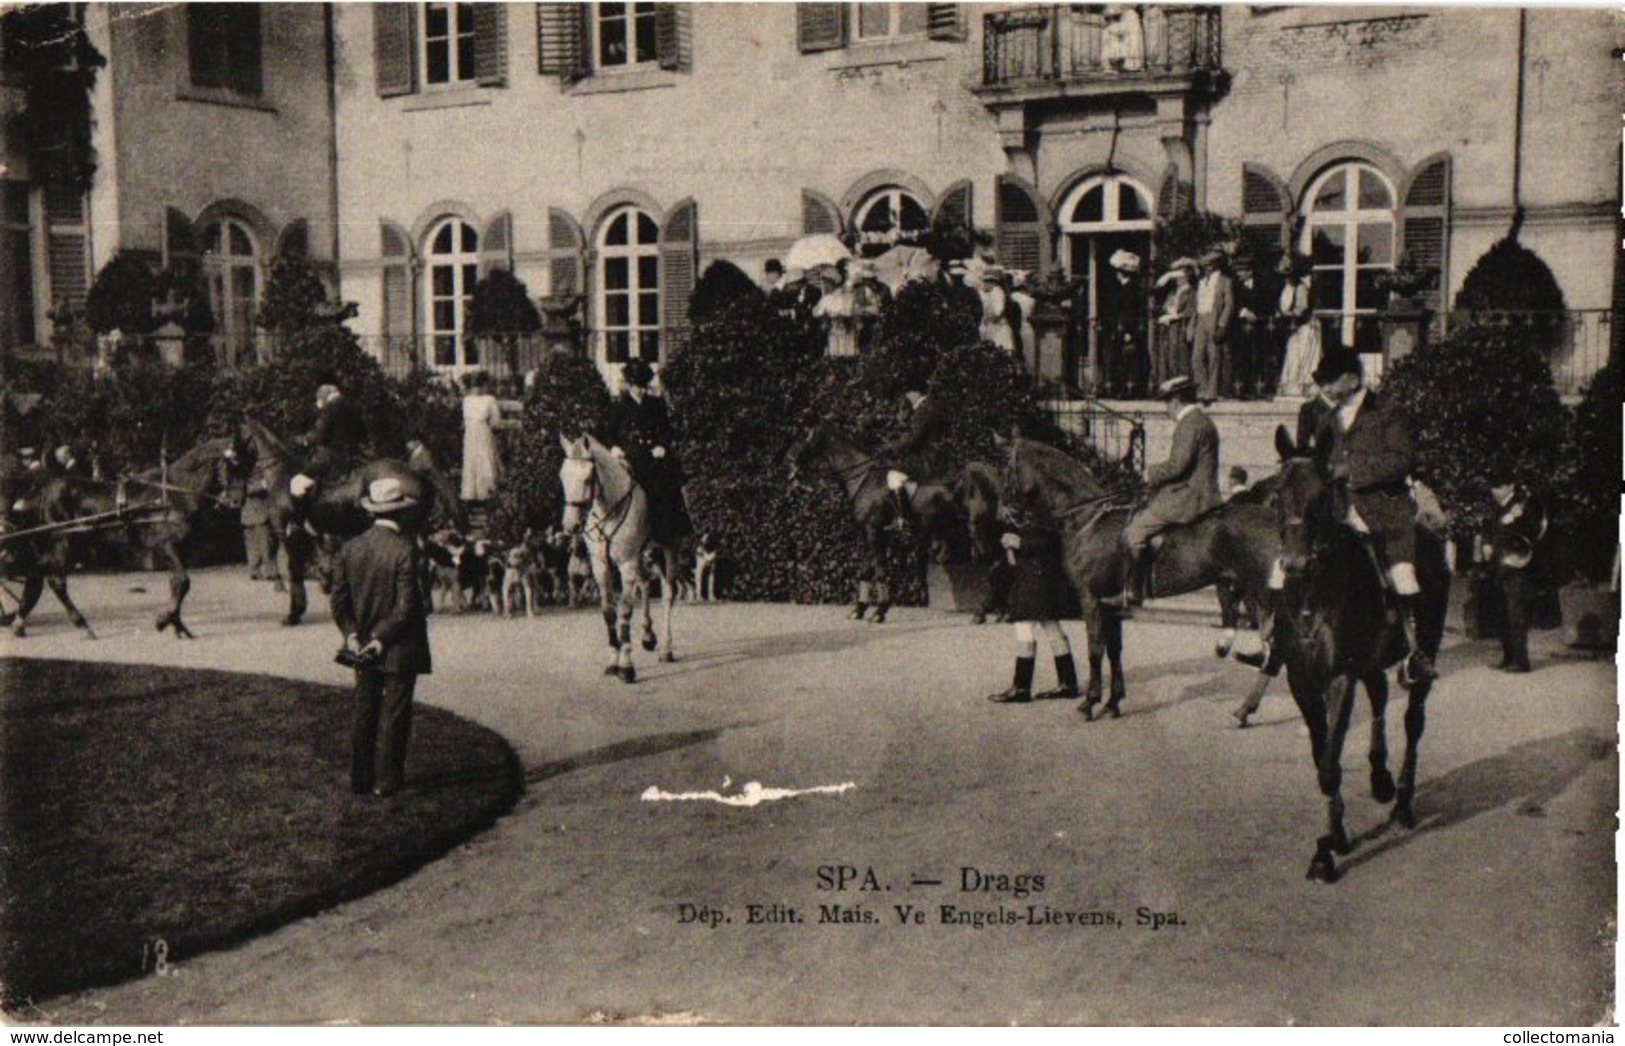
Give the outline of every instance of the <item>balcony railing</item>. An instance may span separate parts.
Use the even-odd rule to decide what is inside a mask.
[[[1128,16],[1109,20],[1098,6],[1061,4],[1006,8],[984,16],[984,87],[1021,87],[1076,81],[1141,81],[1221,70],[1221,12],[1217,6],[1127,5]]]

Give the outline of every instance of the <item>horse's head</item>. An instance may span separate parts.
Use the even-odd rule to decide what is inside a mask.
[[[800,484],[802,471],[824,456],[828,443],[828,434],[823,425],[812,425],[789,449],[786,460],[789,466],[789,479],[792,484]]]
[[[991,557],[997,546],[999,534],[999,497],[998,492],[999,474],[995,467],[974,461],[965,467],[954,481],[951,490],[959,512],[966,525],[972,557],[980,562]]]
[[[1320,518],[1327,515],[1331,483],[1322,463],[1304,448],[1297,447],[1283,425],[1276,432],[1276,447],[1282,462],[1276,486],[1276,506],[1282,546],[1281,559],[1282,568],[1289,577],[1301,572],[1309,561]]]
[[[257,459],[253,444],[240,431],[227,438],[219,454],[214,459],[209,485],[211,493],[217,492],[222,503],[229,509],[240,509],[246,499],[248,485],[254,473]]]
[[[561,434],[560,441],[565,456],[559,474],[564,497],[564,507],[561,525],[565,532],[573,534],[580,531],[600,491],[596,463],[586,435],[571,440]]]

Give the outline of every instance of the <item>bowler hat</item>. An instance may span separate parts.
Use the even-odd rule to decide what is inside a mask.
[[[1327,385],[1346,374],[1360,375],[1362,371],[1358,355],[1351,350],[1341,345],[1332,345],[1324,349],[1321,358],[1312,375],[1312,379],[1316,385]]]
[[[622,367],[622,377],[627,384],[640,387],[649,385],[654,377],[654,372],[650,364],[640,357],[628,360]]]
[[[417,500],[406,495],[400,480],[394,477],[385,477],[372,481],[369,485],[367,495],[360,499],[361,507],[371,514],[382,515],[397,512],[417,506]]]

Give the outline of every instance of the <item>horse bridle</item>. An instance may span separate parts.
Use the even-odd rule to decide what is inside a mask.
[[[591,511],[595,503],[595,495],[602,491],[596,463],[590,458],[574,458],[592,464],[586,487],[587,497],[583,500],[566,500],[565,505],[581,513],[584,529],[591,528],[595,533],[595,538],[609,544],[625,523],[629,514],[630,501],[637,488],[635,483],[630,484],[627,493],[613,505],[608,507],[603,515],[596,523],[592,522]],[[612,519],[616,520],[614,528],[606,531],[604,526]]]

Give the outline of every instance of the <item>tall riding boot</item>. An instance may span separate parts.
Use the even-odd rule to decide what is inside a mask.
[[[1438,674],[1427,653],[1422,649],[1418,622],[1420,595],[1401,596],[1401,619],[1408,648],[1408,652],[1400,673],[1401,682],[1405,685],[1438,679]]]
[[[1035,666],[1035,658],[1031,656],[1017,657],[1012,686],[1005,691],[989,696],[989,700],[995,703],[1024,703],[1032,700],[1031,687]]]
[[[1037,698],[1042,700],[1057,699],[1065,700],[1078,698],[1082,695],[1078,685],[1075,663],[1072,656],[1069,652],[1065,654],[1056,655],[1054,659],[1058,683],[1057,688],[1038,694]]]

